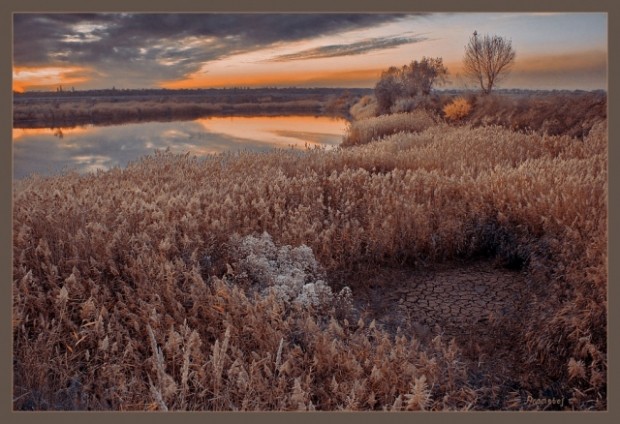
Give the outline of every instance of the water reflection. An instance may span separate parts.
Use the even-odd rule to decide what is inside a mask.
[[[226,151],[246,149],[260,151],[291,146],[298,148],[317,146],[333,147],[340,143],[347,123],[339,118],[303,116],[283,116],[279,117],[214,117],[190,121],[138,123],[110,126],[90,126],[71,128],[43,129],[13,129],[13,156],[14,178],[19,179],[34,173],[48,175],[68,170],[84,173],[118,166],[122,167],[155,150],[168,149],[175,153],[189,153],[200,156],[219,153]]]

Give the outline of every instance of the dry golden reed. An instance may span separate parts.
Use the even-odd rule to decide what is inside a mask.
[[[347,147],[361,144],[365,144],[383,137],[401,132],[417,132],[433,126],[435,122],[429,113],[423,110],[417,110],[410,113],[397,113],[367,118],[350,123],[342,143],[342,147]]]
[[[95,174],[29,178],[13,184],[13,299],[14,409],[177,410],[451,410],[495,408],[528,409],[527,403],[516,401],[518,395],[541,394],[552,385],[570,398],[569,409],[606,409],[607,171],[607,132],[601,123],[583,140],[568,137],[517,133],[498,127],[460,128],[440,124],[382,136],[381,140],[345,149],[231,153],[202,159],[162,152],[121,168]],[[521,265],[541,306],[532,317],[524,317],[522,334],[514,334],[529,372],[507,389],[487,380],[481,382],[457,345],[441,338],[425,344],[407,327],[396,334],[362,318],[351,305],[349,294],[326,290],[333,272],[348,272],[351,293],[365,285],[355,272],[368,267],[399,266],[480,256],[493,256],[507,265]],[[409,119],[404,115],[377,119]]]

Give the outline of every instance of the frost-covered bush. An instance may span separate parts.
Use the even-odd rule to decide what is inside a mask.
[[[274,293],[277,299],[285,304],[297,303],[307,307],[317,308],[332,305],[335,300],[339,304],[350,305],[351,291],[347,287],[335,298],[330,287],[321,277],[321,271],[311,248],[305,245],[294,247],[288,245],[277,247],[268,233],[264,232],[261,236],[257,237],[251,235],[243,237],[235,236],[231,237],[231,244],[238,259],[237,270],[249,278],[263,294]]]

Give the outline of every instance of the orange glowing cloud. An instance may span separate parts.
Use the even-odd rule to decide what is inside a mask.
[[[316,71],[296,72],[275,71],[267,73],[260,73],[250,74],[240,73],[229,75],[192,74],[183,79],[174,81],[167,81],[160,84],[162,88],[176,89],[236,87],[293,86],[323,86],[346,87],[358,87],[373,86],[379,78],[382,69],[365,69],[359,70]]]
[[[87,75],[92,72],[89,68],[72,66],[68,67],[52,66],[48,67],[14,67],[13,72],[13,91],[22,92],[28,89],[54,89],[60,85],[67,85],[84,83],[90,79]]]

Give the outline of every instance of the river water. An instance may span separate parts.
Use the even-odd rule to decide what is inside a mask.
[[[318,146],[332,148],[340,144],[346,128],[346,120],[339,118],[320,116],[267,116],[241,117],[212,117],[188,121],[135,123],[105,126],[89,126],[54,129],[13,129],[13,179],[21,179],[32,174],[51,175],[71,170],[83,173],[105,170],[115,167],[124,167],[129,163],[155,151],[168,149],[172,152],[199,156],[239,150],[265,151],[276,148],[303,148]]]

